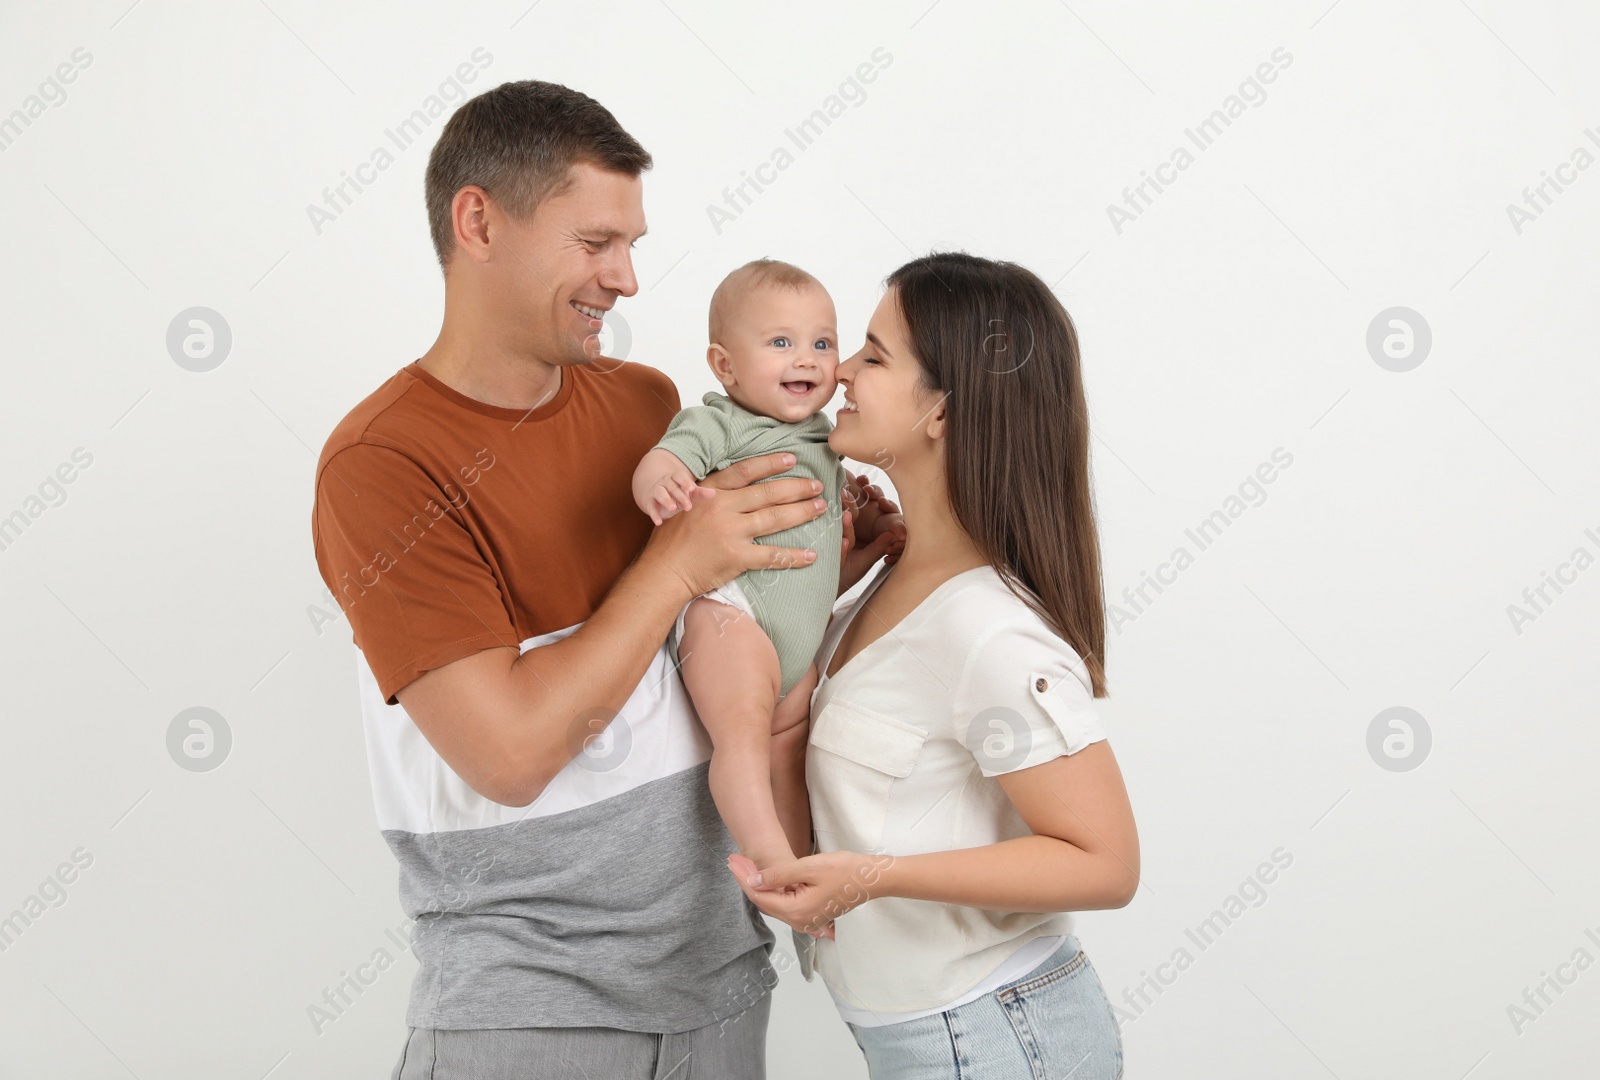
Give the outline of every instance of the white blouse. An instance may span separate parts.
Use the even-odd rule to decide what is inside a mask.
[[[825,673],[847,625],[893,568],[884,565],[856,600],[835,612],[817,656],[823,677],[813,695],[806,775],[818,851],[848,850],[897,856],[982,846],[1031,833],[995,777],[1071,754],[1104,737],[1083,660],[986,565],[947,579],[896,625],[857,653],[830,679]],[[1073,932],[1071,913],[1005,912],[906,898],[877,898],[834,920],[835,940],[793,935],[805,978],[817,968],[846,1018],[943,1011],[983,984],[1034,939]]]

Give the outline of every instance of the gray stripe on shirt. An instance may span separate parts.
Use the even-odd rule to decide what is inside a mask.
[[[681,1032],[720,1020],[752,1005],[777,981],[767,960],[774,938],[725,865],[735,846],[716,810],[707,785],[707,762],[586,807],[490,828],[427,834],[388,830],[383,833],[400,864],[400,898],[405,913],[416,921],[411,945],[422,967],[414,981],[405,1023],[414,1028],[601,1027],[650,1032]]]

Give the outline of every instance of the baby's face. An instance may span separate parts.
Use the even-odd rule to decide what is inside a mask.
[[[838,361],[835,308],[827,292],[815,286],[798,290],[784,286],[761,286],[743,300],[728,322],[722,343],[731,370],[726,374],[718,373],[730,398],[751,411],[790,423],[802,421],[823,408],[834,397]]]

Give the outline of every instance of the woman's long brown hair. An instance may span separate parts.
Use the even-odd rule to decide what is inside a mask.
[[[959,253],[934,253],[905,264],[889,276],[927,392],[946,395],[946,466],[949,500],[956,519],[1014,593],[1045,620],[1084,659],[1095,697],[1106,696],[1104,668],[1105,626],[1100,557],[1089,470],[1089,432],[1076,329],[1061,302],[1035,274],[1020,265]]]

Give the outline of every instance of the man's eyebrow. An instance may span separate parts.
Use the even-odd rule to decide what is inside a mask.
[[[615,237],[622,237],[627,234],[622,231],[614,228],[602,226],[593,226],[579,230],[585,233],[608,239]],[[633,239],[642,239],[648,232],[648,226]]]
[[[875,336],[870,330],[866,334],[866,338],[876,346],[878,350],[887,356],[892,356],[889,350],[883,345],[882,341]]]

